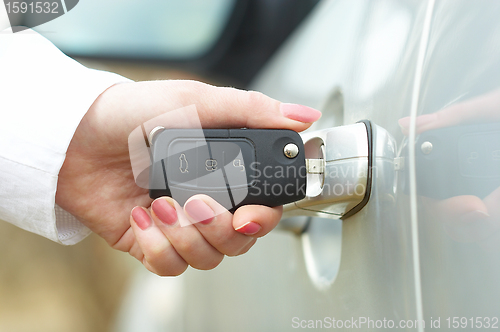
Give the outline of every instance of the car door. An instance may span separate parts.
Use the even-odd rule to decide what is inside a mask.
[[[486,94],[498,88],[498,71],[500,67],[498,5],[487,1],[323,1],[255,81],[252,87],[280,100],[319,107],[325,115],[310,131],[368,119],[386,130],[397,145],[396,155],[405,165],[378,164],[370,201],[362,211],[344,221],[315,218],[303,235],[277,230],[262,240],[247,256],[227,260],[211,274],[191,270],[186,276],[186,330],[224,331],[236,328],[240,331],[277,331],[308,327],[329,327],[337,320],[356,322],[361,330],[388,329],[392,323],[400,328],[423,330],[439,323],[440,328],[467,327],[493,326],[499,315],[499,252],[495,249],[483,249],[484,239],[458,239],[452,235],[454,227],[463,227],[449,211],[436,212],[444,200],[433,199],[416,183],[426,177],[434,179],[428,191],[432,191],[468,176],[478,176],[479,169],[472,169],[468,175],[460,171],[446,182],[436,178],[437,167],[450,171],[461,167],[445,159],[438,166],[429,167],[419,159],[416,132],[410,131],[405,137],[398,123],[401,118],[433,113],[454,104]],[[488,137],[479,136],[469,145],[497,139],[494,133]],[[470,226],[465,232],[479,232],[484,225]],[[491,215],[488,223],[498,223],[498,216]],[[498,180],[498,173],[489,174],[492,180]],[[383,147],[391,143],[377,142]]]
[[[486,1],[436,1],[433,7],[425,57],[423,64],[418,106],[415,113],[434,115],[434,124],[441,123],[448,132],[441,136],[439,131],[422,132],[416,140],[416,201],[418,208],[418,240],[414,246],[419,248],[423,315],[427,320],[440,318],[440,328],[448,330],[460,329],[469,330],[499,328],[498,318],[500,313],[500,287],[498,283],[500,272],[500,254],[498,243],[500,169],[498,151],[500,147],[499,125],[500,113],[498,98],[500,63],[499,23],[496,18],[500,12],[499,3]],[[425,156],[422,145],[428,141],[435,144],[437,148]],[[454,154],[438,151],[443,148],[454,150]],[[449,156],[446,161],[440,156]]]
[[[324,115],[308,132],[350,124],[367,118],[375,126],[373,183],[369,202],[361,211],[343,220],[320,217],[298,217],[282,220],[278,229],[262,239],[245,256],[227,259],[212,272],[189,270],[158,294],[168,294],[169,317],[149,315],[163,322],[158,330],[213,331],[284,331],[306,328],[358,329],[364,331],[397,329],[422,331],[437,328],[445,330],[498,328],[500,289],[498,282],[500,275],[498,235],[500,193],[499,137],[500,101],[498,90],[500,65],[500,4],[489,1],[448,0],[444,1],[381,0],[373,1],[325,0],[320,3],[253,82],[252,88],[285,102],[300,103],[321,109]],[[120,331],[131,330],[130,320],[123,319]]]
[[[192,313],[198,319],[187,319],[187,330],[228,330],[237,326],[240,331],[267,331],[288,330],[320,320],[327,326],[331,319],[348,320],[362,316],[372,319],[417,320],[413,263],[409,195],[392,193],[384,183],[393,179],[384,177],[385,170],[380,169],[369,203],[364,209],[354,216],[343,221],[315,218],[304,235],[277,231],[262,239],[245,258],[229,259],[211,274],[189,271],[187,282],[188,318]],[[282,101],[305,104],[322,109],[324,116],[311,130],[322,129],[368,119],[384,128],[398,141],[403,141],[404,137],[397,123],[398,119],[410,115],[413,86],[427,4],[423,2],[405,1],[323,1],[306,22],[254,82],[254,88]]]

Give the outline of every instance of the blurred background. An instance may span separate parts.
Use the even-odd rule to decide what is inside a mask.
[[[106,64],[115,64],[117,61],[135,65],[133,71],[139,75],[142,67],[146,66],[150,72],[153,64],[161,71],[166,67],[186,71],[241,87],[247,85],[264,64],[302,20],[306,17],[319,0],[187,0],[183,1],[169,0],[128,1],[118,0],[110,0],[105,2],[94,0],[84,0],[75,5],[66,5],[67,13],[54,19],[52,14],[41,14],[19,13],[9,15],[11,24],[32,27],[51,41],[67,54],[71,56],[89,59],[107,60]],[[163,78],[163,72],[155,76]]]
[[[83,0],[58,19],[36,26],[44,18],[20,14],[10,16],[11,25],[23,25],[32,27],[54,43],[64,52],[88,67],[114,72],[135,80],[182,79],[194,79],[214,84],[245,88],[256,74],[292,32],[305,18],[319,0],[162,0],[136,1],[111,0],[105,1]],[[0,223],[0,331],[18,332],[53,332],[66,331],[79,332],[122,331],[116,317],[137,271],[144,268],[129,255],[112,250],[99,236],[92,235],[75,246],[65,247],[17,228],[5,222]]]

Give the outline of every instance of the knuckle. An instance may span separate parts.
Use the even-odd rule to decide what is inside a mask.
[[[245,102],[252,107],[256,107],[256,109],[260,109],[260,106],[263,106],[265,103],[266,97],[263,93],[256,91],[247,91],[246,94],[246,98]]]
[[[189,80],[185,81],[187,84],[188,89],[192,92],[191,93],[199,94],[205,92],[208,86],[207,84],[197,81],[192,80]]]
[[[148,260],[145,256],[142,261],[143,265],[150,271],[160,276],[177,276],[183,273],[187,269],[188,265],[185,261],[180,261],[170,260],[165,257],[160,260]]]
[[[192,241],[187,240],[185,241],[179,241],[179,243],[176,243],[174,247],[176,251],[182,255],[182,253],[188,253],[195,252],[197,248],[197,244]]]
[[[166,277],[171,276],[178,276],[185,272],[188,266],[187,262],[186,264],[179,264],[176,266],[169,266],[165,271],[161,271],[164,273],[160,273],[157,275]]]
[[[176,85],[176,95],[181,101],[183,105],[187,105],[192,104],[193,96],[203,96],[206,91],[208,85],[197,81],[191,80],[180,80],[175,82],[180,83]]]
[[[162,245],[152,245],[144,251],[144,259],[146,260],[153,265],[161,265],[161,261],[162,263],[168,255],[168,247],[166,247]]]
[[[144,257],[144,254],[142,252],[134,251],[129,251],[129,255],[135,258],[139,261],[142,261]]]
[[[165,248],[163,246],[157,245],[156,245],[149,247],[146,254],[145,252],[145,256],[146,256],[148,261],[155,261],[160,259],[165,256],[166,252]]]
[[[223,253],[218,255],[213,255],[215,256],[210,259],[202,260],[202,261],[191,264],[190,265],[194,268],[200,270],[209,270],[213,269],[219,265],[222,261],[224,257]]]

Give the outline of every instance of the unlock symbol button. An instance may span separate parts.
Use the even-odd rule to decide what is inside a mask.
[[[243,164],[241,159],[237,159],[233,160],[233,165],[235,168],[239,168],[241,172],[244,172],[245,171],[245,167],[244,164]]]

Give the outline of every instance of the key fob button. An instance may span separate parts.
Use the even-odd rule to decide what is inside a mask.
[[[197,180],[198,174],[196,165],[198,161],[197,145],[195,140],[190,140],[176,139],[169,145],[167,154],[168,156],[165,160],[167,176],[171,185],[183,185],[181,186],[196,188],[197,186]]]

